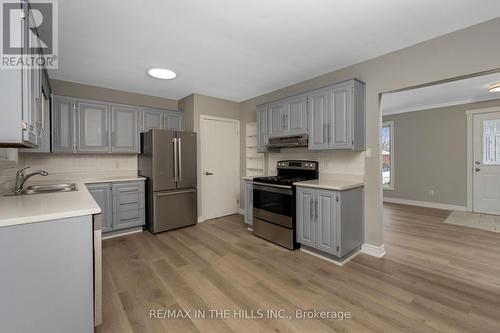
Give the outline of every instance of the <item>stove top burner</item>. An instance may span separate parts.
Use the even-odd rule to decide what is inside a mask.
[[[254,178],[255,183],[256,182],[279,185],[290,186],[295,182],[298,182],[318,178],[318,163],[313,161],[304,161],[293,160],[289,161],[279,161],[277,164],[277,170],[278,174],[275,176],[260,177]]]

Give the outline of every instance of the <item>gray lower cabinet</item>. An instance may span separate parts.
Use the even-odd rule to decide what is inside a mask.
[[[110,149],[109,144],[109,109],[107,104],[95,102],[77,101],[76,103],[77,117],[77,149],[79,152],[90,153],[108,153]]]
[[[99,206],[101,207],[103,219],[103,232],[108,232],[143,226],[145,223],[145,212],[144,208],[145,202],[144,181],[137,181],[133,182],[100,183],[92,184],[88,184],[87,187]]]
[[[104,183],[100,184],[94,184],[86,185],[89,191],[101,209],[102,223],[102,232],[107,232],[112,231],[112,220],[113,216],[112,201],[112,185],[109,183]]]
[[[111,153],[137,153],[139,149],[138,138],[138,121],[139,109],[125,106],[111,105]]]
[[[82,216],[9,226],[0,228],[0,260],[2,267],[0,278],[0,320],[2,332],[35,332],[40,333],[69,332],[90,333],[94,332],[93,292],[94,288],[93,221],[91,215]]]
[[[297,187],[296,224],[296,232],[297,242],[308,247],[333,256],[337,258],[341,258],[360,248],[363,242],[364,237],[363,232],[363,188],[360,187],[343,191],[335,191],[302,187]]]
[[[245,179],[244,184],[244,219],[245,223],[249,225],[253,225],[253,181],[249,179]]]

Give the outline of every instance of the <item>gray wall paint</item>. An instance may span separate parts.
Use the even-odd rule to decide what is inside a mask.
[[[384,116],[382,121],[394,121],[394,164],[395,190],[384,190],[384,196],[412,200],[466,206],[466,163],[467,155],[466,142],[467,136],[465,111],[496,106],[500,106],[500,100],[496,101],[477,103],[413,112]],[[434,196],[429,195],[430,189],[434,190]]]
[[[261,104],[285,97],[353,78],[357,78],[366,83],[366,107],[367,147],[370,151],[365,154],[365,243],[377,246],[383,244],[383,224],[381,164],[380,145],[381,114],[379,108],[379,97],[381,93],[438,81],[485,71],[500,69],[500,43],[491,42],[496,39],[500,28],[500,17],[493,20],[474,26],[388,54],[281,89],[245,101],[240,104],[241,113],[252,115],[242,115],[242,119],[255,119],[255,113],[256,105]],[[244,166],[244,156],[242,152],[241,162]]]
[[[197,94],[192,94],[179,101],[179,108],[184,111],[186,122],[186,130],[197,132],[197,160],[198,188],[198,216],[203,216],[201,201],[201,174],[202,170],[201,170],[200,129],[200,120],[202,115],[212,116],[240,120],[239,104],[236,102],[226,100]],[[240,187],[240,193],[244,191],[244,187]],[[242,135],[240,130],[240,137]]]
[[[51,79],[50,83],[54,94],[103,101],[123,104],[134,105],[156,108],[162,108],[172,110],[178,110],[178,102],[174,100],[165,98],[158,97],[123,91],[71,82]]]

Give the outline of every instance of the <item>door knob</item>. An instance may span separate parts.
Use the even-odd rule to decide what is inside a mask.
[[[480,161],[476,161],[475,163],[476,165],[480,165],[482,163]]]
[[[206,177],[207,176],[212,175],[214,174],[211,172],[205,172]]]
[[[478,172],[482,169],[476,167],[475,170],[477,172]]]

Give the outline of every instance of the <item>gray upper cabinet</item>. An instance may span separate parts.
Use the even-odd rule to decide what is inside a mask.
[[[182,131],[184,127],[183,124],[183,117],[181,112],[176,112],[174,111],[170,112],[166,111],[168,112],[164,112],[164,124],[163,128],[166,130],[177,130]]]
[[[324,150],[328,149],[343,150],[364,150],[366,145],[365,140],[365,92],[364,83],[357,80],[350,80],[316,91],[312,92],[308,95],[309,115],[309,132],[310,136],[309,145],[309,149],[314,150]],[[322,112],[326,104],[327,112]],[[325,90],[327,93],[326,101],[324,98]]]
[[[270,138],[275,137],[279,137],[284,135],[285,127],[285,102],[284,101],[273,103],[268,106],[268,135]]]
[[[141,112],[141,132],[146,132],[150,130],[151,129],[162,129],[164,128],[163,119],[163,112],[158,110],[146,109],[142,109]]]
[[[340,258],[348,255],[355,251],[360,249],[364,239],[363,228],[363,198],[364,196],[363,187],[354,188],[343,191],[334,191],[323,189],[316,189],[298,186],[296,192],[296,216],[297,242],[325,253]]]
[[[257,145],[257,152],[262,153],[267,152],[268,134],[268,121],[267,106],[262,106],[257,109],[256,117],[257,131],[257,139],[256,137]]]
[[[76,147],[75,144],[75,119],[74,100],[65,97],[53,96],[52,103],[52,151],[56,153],[70,153],[75,152]]]
[[[95,102],[77,101],[76,105],[77,113],[77,148],[79,152],[92,153],[106,153],[110,151],[109,142],[109,112],[108,105]]]
[[[38,132],[41,126],[41,119],[39,113],[41,105],[41,80],[40,69],[36,68],[29,68],[23,64],[21,67],[2,70],[0,77],[0,83],[1,87],[0,96],[0,104],[2,108],[2,118],[0,124],[0,145],[3,147],[26,147],[33,148],[38,146]],[[10,22],[11,32],[10,38],[22,44],[21,51],[24,57],[35,57],[38,55],[35,47],[28,49],[29,45],[37,45],[38,42],[37,33],[32,31],[36,25],[31,11],[29,11],[29,3],[24,1],[19,3],[24,13],[24,18],[20,15],[12,16],[12,22]]]
[[[309,135],[309,150],[321,150],[328,149],[329,146],[328,141],[328,131],[329,107],[330,102],[329,95],[329,89],[323,89],[310,94],[308,97]]]
[[[305,95],[298,96],[285,100],[284,121],[284,135],[288,136],[293,135],[299,135],[308,133],[307,104],[307,96]]]
[[[258,152],[266,152],[267,138],[283,137],[308,134],[309,140],[308,146],[309,150],[343,150],[360,151],[366,148],[365,101],[365,86],[363,82],[354,79],[330,86],[314,90],[304,94],[259,106],[257,110],[257,134],[266,135],[266,140],[258,139]],[[263,113],[267,113],[267,123],[261,121]]]
[[[138,141],[138,125],[139,109],[125,106],[111,105],[111,153],[137,153],[139,148]]]
[[[102,184],[91,184],[86,186],[94,199],[101,209],[102,223],[102,232],[107,232],[112,231],[112,220],[113,214],[111,183],[106,183]]]

